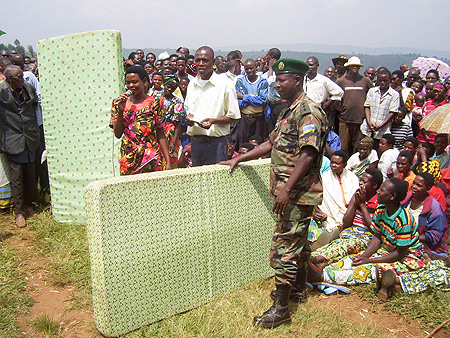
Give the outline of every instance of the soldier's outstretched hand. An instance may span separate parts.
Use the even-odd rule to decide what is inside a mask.
[[[230,166],[230,168],[229,172],[231,173],[235,168],[238,164],[239,162],[238,157],[236,158],[225,161],[222,161],[216,164],[221,165],[226,165]]]

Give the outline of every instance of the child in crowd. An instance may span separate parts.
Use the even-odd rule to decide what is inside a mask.
[[[438,160],[440,163],[440,169],[445,169],[450,167],[450,157],[446,151],[445,150],[448,145],[448,135],[446,134],[438,134],[435,139],[434,145],[435,147],[435,153],[431,156],[430,160]]]
[[[256,147],[260,145],[260,144],[264,142],[263,138],[261,136],[257,135],[254,135],[249,138],[249,143],[253,145],[255,146],[253,147]]]
[[[419,81],[416,81],[412,83],[411,88],[412,90],[413,88],[414,94],[418,94],[422,92],[424,85],[423,83]]]
[[[231,136],[227,136],[227,144],[228,158],[230,159],[238,157],[240,155],[238,152],[234,151],[235,145],[235,143],[232,137]]]
[[[156,98],[158,98],[162,96],[164,92],[163,86],[164,78],[163,74],[160,72],[154,72],[151,81],[153,85],[151,89],[149,90],[148,94],[149,96],[153,96]]]
[[[249,143],[242,143],[239,149],[239,155],[245,154],[246,153],[254,149],[255,146],[253,144]]]
[[[380,159],[378,164],[378,168],[382,173],[384,178],[386,180],[388,171],[394,170],[394,167],[399,153],[398,149],[394,148],[395,140],[394,136],[391,134],[384,134],[380,140],[379,148],[379,152],[381,153]]]
[[[359,143],[358,152],[352,155],[349,159],[347,163],[346,168],[355,174],[359,179],[368,167],[376,168],[378,160],[378,156],[376,150],[372,149],[374,141],[371,137],[365,136]]]
[[[419,93],[417,93],[414,98],[415,98],[415,104],[412,108],[412,123],[413,135],[416,137],[420,130],[420,122],[423,118],[425,116],[424,113],[423,109],[425,102],[425,98],[423,94]]]
[[[182,77],[180,81],[179,87],[184,101],[186,98],[187,89],[189,82],[190,82],[188,77]]]
[[[416,176],[414,172],[411,169],[411,168],[413,161],[413,157],[411,153],[407,151],[403,150],[399,154],[397,158],[396,165],[397,169],[399,173],[397,176],[397,178],[401,179],[408,183],[408,192],[410,192],[411,191],[413,182]]]
[[[433,144],[428,142],[425,142],[421,144],[421,145],[417,150],[417,158],[413,163],[412,170],[417,173],[418,169],[418,167],[422,164],[420,163],[428,162],[435,152],[435,148]]]
[[[418,140],[414,137],[409,137],[405,139],[404,145],[402,150],[405,150],[410,152],[413,156],[415,161],[417,158],[416,159],[418,144]]]
[[[192,167],[191,147],[191,145],[189,142],[183,149],[181,152],[180,158],[178,159],[177,166],[179,168],[188,168]]]
[[[405,123],[404,120],[405,116],[408,114],[408,110],[404,107],[399,107],[399,111],[394,115],[392,122],[391,129],[391,133],[395,138],[395,147],[400,150],[403,149],[406,138],[413,136],[413,132],[411,127],[411,123]]]

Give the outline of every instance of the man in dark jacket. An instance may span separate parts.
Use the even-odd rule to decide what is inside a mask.
[[[34,164],[35,156],[35,151],[39,145],[39,130],[36,118],[36,107],[38,100],[34,87],[24,81],[22,69],[16,66],[8,66],[3,73],[7,79],[0,84],[0,150],[6,154],[9,163],[11,187],[15,207],[16,217],[16,225],[19,227],[26,227],[25,212],[33,213],[33,203],[37,202],[37,187]]]

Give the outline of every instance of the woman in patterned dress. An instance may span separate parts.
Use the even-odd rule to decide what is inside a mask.
[[[113,107],[111,120],[110,124],[113,128],[115,136],[122,139],[119,162],[121,175],[127,175],[147,172],[160,171],[166,169],[171,169],[170,159],[167,142],[164,133],[163,126],[165,114],[161,100],[147,94],[149,83],[149,78],[143,67],[133,66],[126,69],[126,86],[131,95],[123,94],[113,101]]]
[[[165,112],[166,112],[164,124],[164,130],[167,140],[169,148],[169,153],[171,158],[172,168],[177,168],[178,156],[180,146],[180,141],[179,137],[181,133],[181,122],[185,114],[184,109],[184,102],[172,93],[178,88],[178,81],[174,75],[164,77],[164,84],[163,103]]]

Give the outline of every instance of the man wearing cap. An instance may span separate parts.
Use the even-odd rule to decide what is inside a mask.
[[[364,119],[364,104],[368,90],[373,87],[373,83],[367,78],[359,74],[359,69],[363,66],[357,56],[352,56],[345,65],[347,72],[344,76],[338,79],[336,83],[344,90],[344,94],[341,100],[341,113],[339,116],[339,135],[342,145],[342,149],[348,154],[352,154],[355,146],[357,145],[356,141],[359,133],[360,126]]]
[[[342,54],[337,57],[332,59],[333,64],[336,70],[336,75],[338,79],[344,76],[346,72],[345,64],[348,60],[347,56],[343,54]]]
[[[203,46],[198,49],[195,54],[195,62],[198,70],[198,74],[188,85],[185,103],[185,108],[187,113],[186,122],[188,125],[187,133],[191,138],[191,153],[193,166],[198,166],[212,164],[228,159],[227,142],[226,136],[230,133],[230,124],[241,118],[236,92],[233,83],[223,76],[221,76],[213,71],[214,52],[209,46]]]
[[[275,303],[262,315],[254,318],[254,324],[266,328],[272,328],[291,321],[287,300],[296,298],[303,303],[306,299],[306,280],[307,262],[310,252],[307,239],[309,222],[314,206],[321,203],[323,190],[320,175],[320,168],[324,150],[327,127],[327,120],[324,111],[303,93],[303,83],[304,77],[309,68],[306,62],[285,58],[275,62],[271,67],[276,75],[276,85],[281,98],[287,101],[287,107],[281,111],[274,130],[270,134],[268,140],[251,151],[231,160],[219,163],[229,165],[231,171],[241,162],[261,157],[271,152],[270,192],[276,198],[272,211],[279,216],[271,243],[270,262],[275,271],[276,290],[272,294]]]

